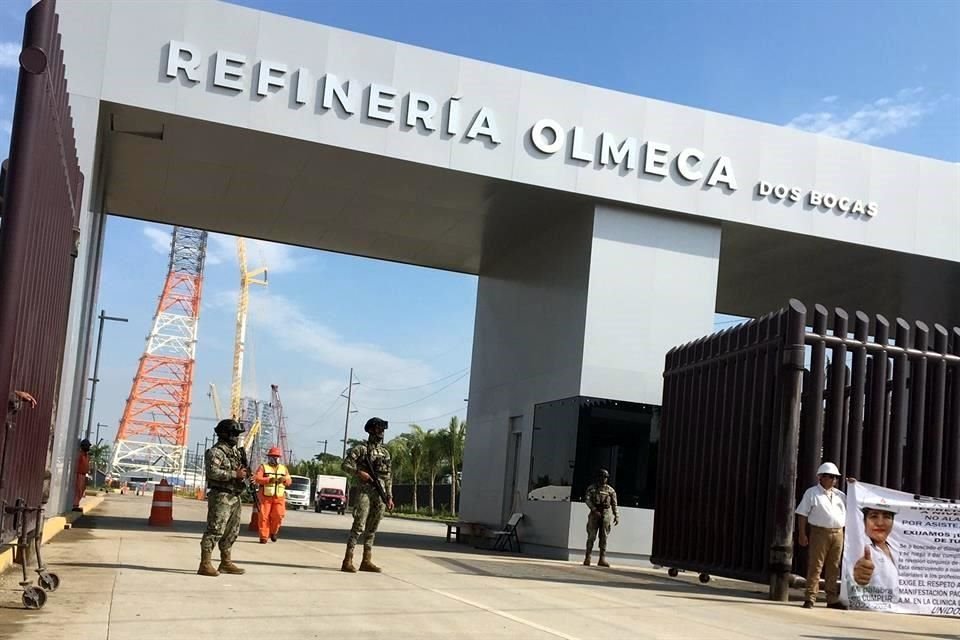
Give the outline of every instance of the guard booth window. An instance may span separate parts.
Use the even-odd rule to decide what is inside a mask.
[[[660,406],[580,396],[537,405],[535,409],[533,437],[531,450],[530,483],[531,498],[556,499],[561,495],[573,501],[583,501],[586,488],[593,482],[599,467],[608,469],[621,506],[653,509],[658,448],[660,437]]]

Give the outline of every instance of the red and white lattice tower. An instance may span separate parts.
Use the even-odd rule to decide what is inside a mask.
[[[178,226],[173,229],[168,272],[144,353],[141,358],[119,427],[113,453],[112,469],[114,476],[181,476],[184,470],[203,273],[208,232]]]

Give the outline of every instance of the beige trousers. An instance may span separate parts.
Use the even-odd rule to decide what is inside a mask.
[[[819,588],[819,579],[822,571],[824,574],[827,603],[837,602],[839,598],[839,584],[840,566],[844,541],[844,532],[842,528],[830,529],[811,525],[810,530],[808,552],[808,566],[806,580],[805,599],[810,602],[815,602]]]

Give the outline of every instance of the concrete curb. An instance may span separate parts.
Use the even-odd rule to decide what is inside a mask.
[[[63,530],[71,528],[74,522],[99,506],[104,501],[104,496],[99,494],[95,496],[88,496],[81,506],[82,512],[72,512],[47,518],[44,524],[41,539],[41,544],[46,544]],[[14,565],[15,549],[11,544],[0,553],[0,575]]]

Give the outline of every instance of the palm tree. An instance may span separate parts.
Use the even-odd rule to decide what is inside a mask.
[[[435,479],[438,474],[446,452],[443,434],[429,430],[424,434],[423,451],[423,463],[429,475],[430,486],[429,497],[429,511],[432,515],[434,511]]]
[[[407,450],[407,443],[405,439],[398,436],[387,442],[384,445],[390,453],[391,459],[391,476],[392,484],[395,485],[400,481],[400,476],[403,469],[407,464],[409,456]]]
[[[458,462],[462,461],[465,445],[465,438],[466,422],[460,422],[457,416],[453,416],[450,420],[446,434],[446,443],[449,448],[449,460],[451,468],[451,496],[450,513],[455,516],[457,512],[456,504],[458,484],[459,485]]]
[[[413,484],[413,507],[415,513],[418,509],[417,492],[419,481],[420,472],[423,466],[424,458],[424,445],[425,433],[422,427],[415,424],[410,425],[411,430],[402,434],[398,437],[404,439],[406,447],[408,464],[412,474]]]
[[[97,483],[97,472],[102,472],[108,466],[111,456],[111,449],[110,445],[105,443],[91,446],[89,453],[89,462],[94,471],[93,482]]]

